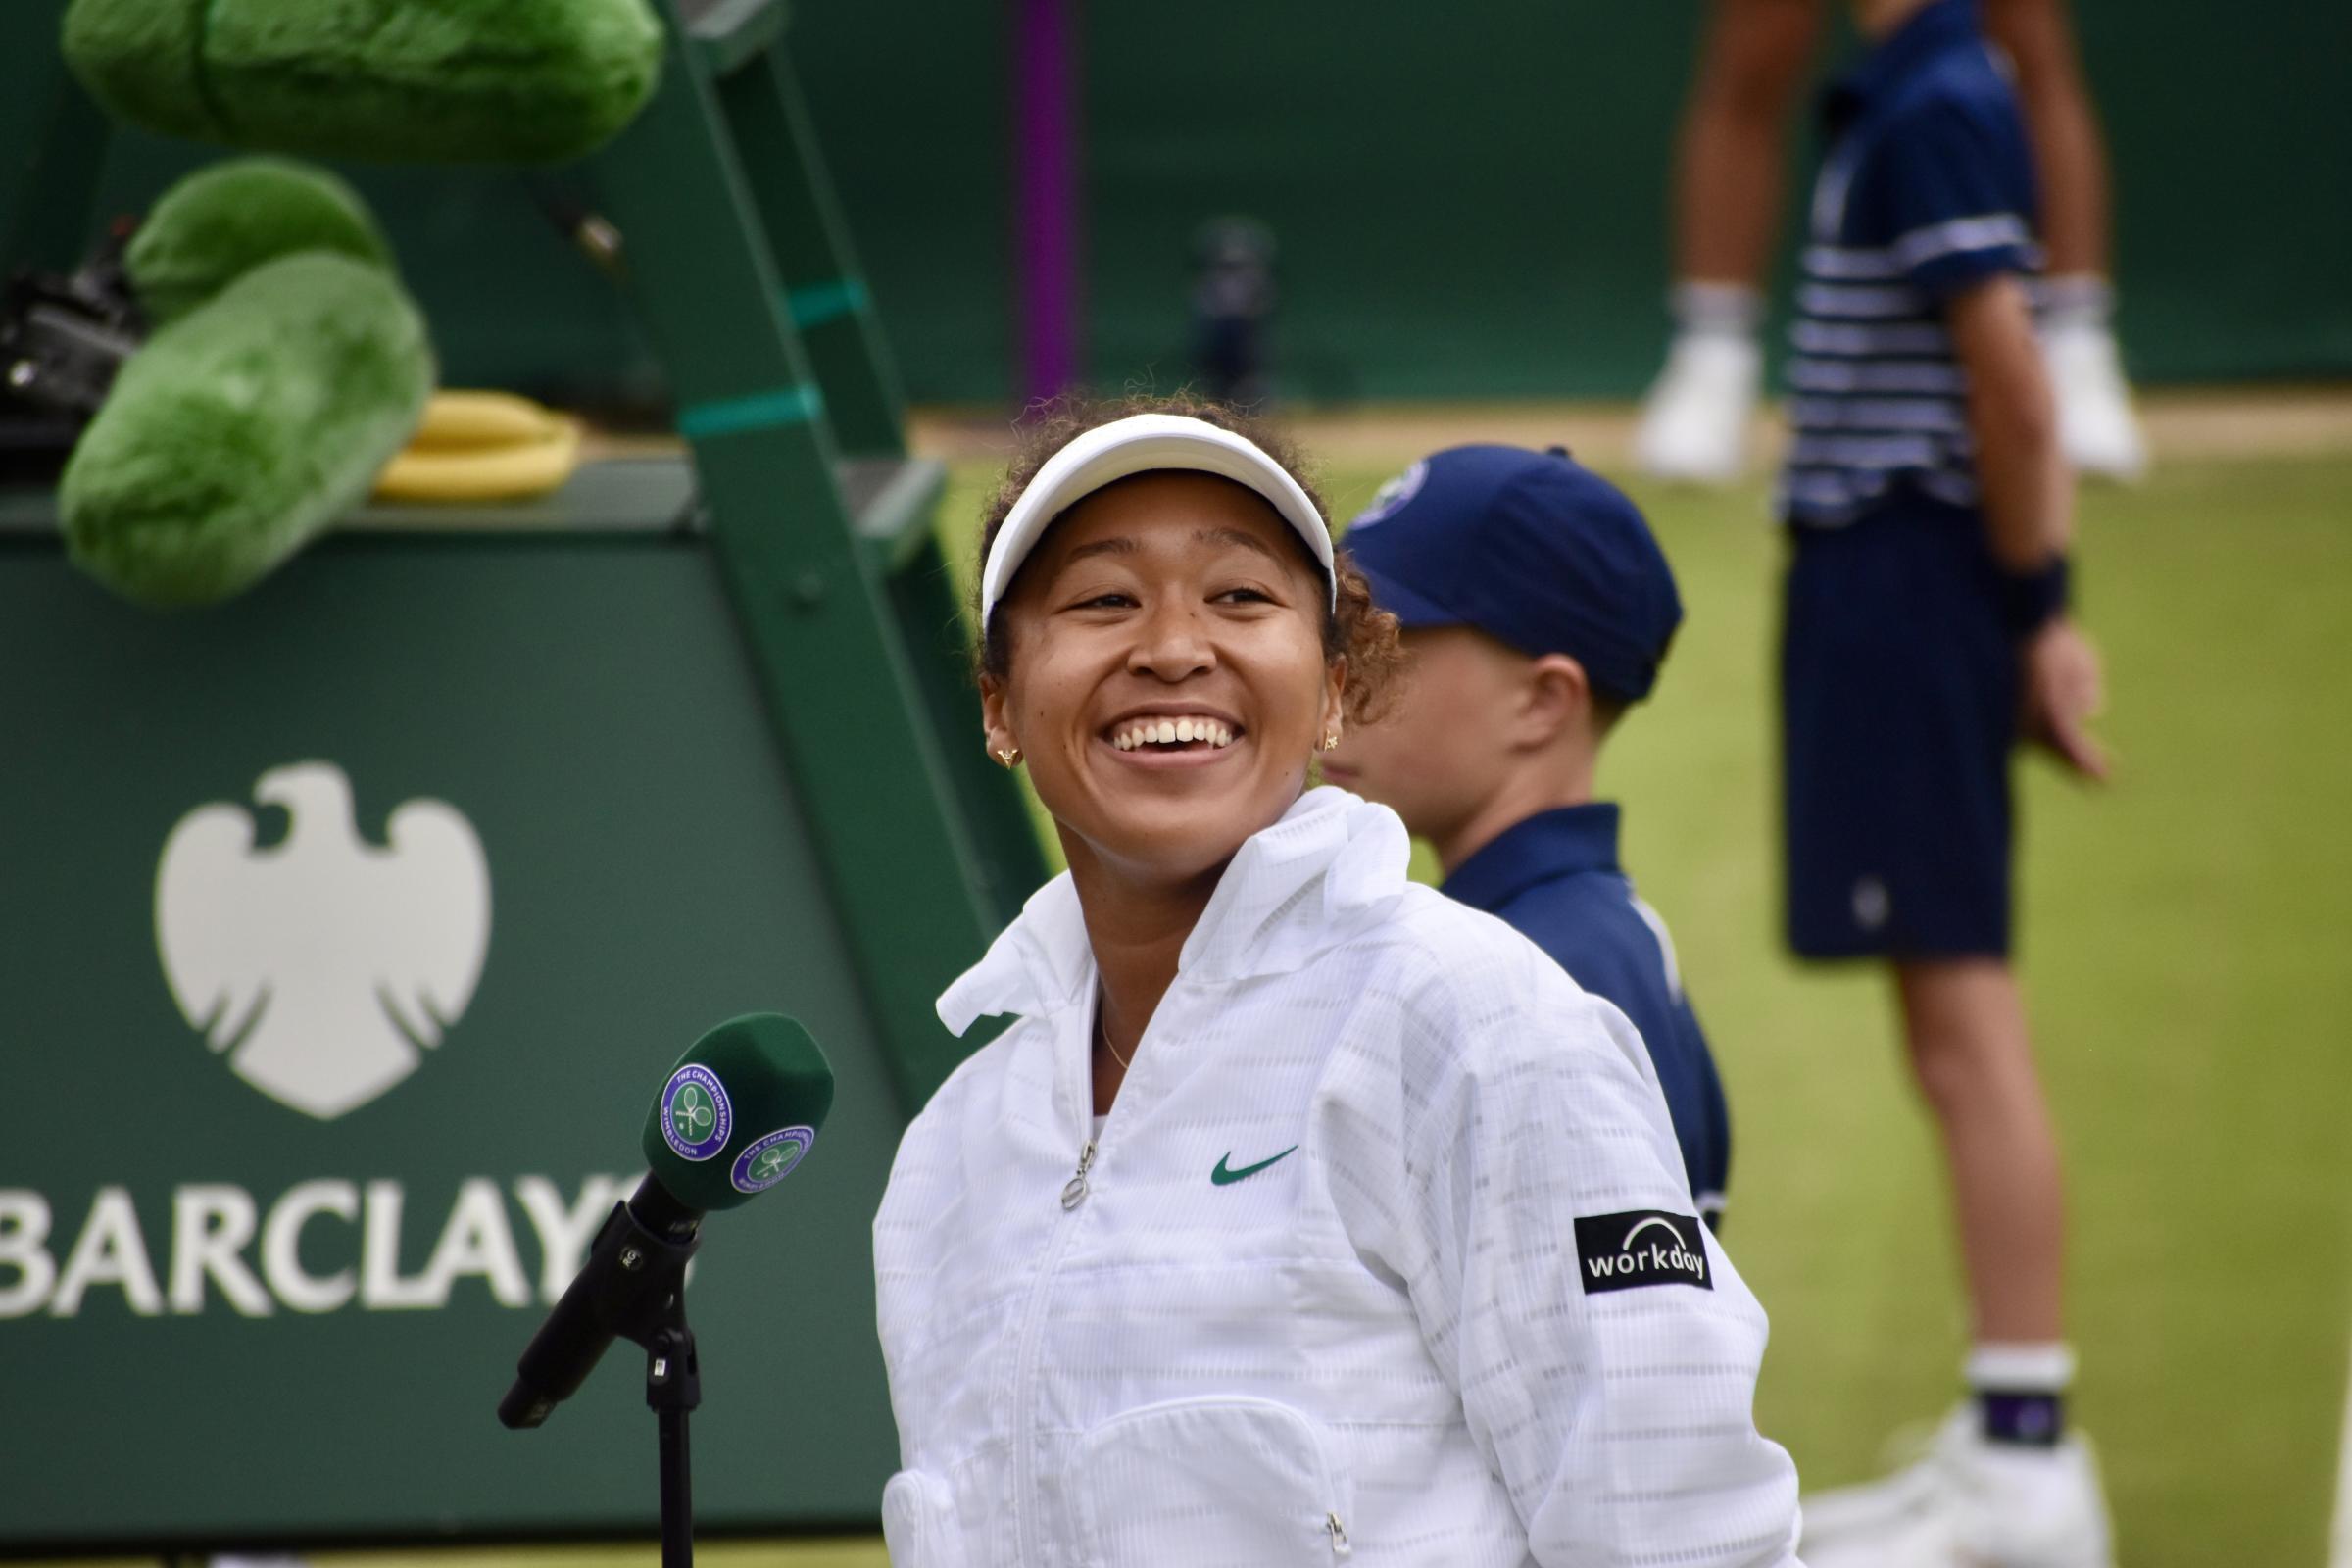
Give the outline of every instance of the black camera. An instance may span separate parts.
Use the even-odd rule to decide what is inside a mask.
[[[127,228],[118,228],[95,258],[78,270],[64,276],[23,270],[10,277],[0,295],[0,482],[36,483],[53,481],[80,433],[103,403],[122,365],[143,342],[148,328],[122,263]]]

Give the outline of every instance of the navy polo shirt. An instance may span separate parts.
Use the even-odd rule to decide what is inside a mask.
[[[1910,491],[1953,507],[1974,508],[1980,499],[1966,407],[1966,383],[1943,323],[1943,304],[1953,293],[2000,272],[2034,273],[2041,263],[2034,235],[2038,195],[2024,122],[2006,72],[1984,41],[1975,0],[1935,0],[1876,46],[1824,99],[1828,145],[1814,190],[1787,373],[1793,437],[1781,484],[1780,514],[1795,523],[1829,527],[1850,522],[1879,503]]]
[[[1730,1159],[1729,1114],[1706,1040],[1683,990],[1671,940],[1663,922],[1639,897],[1618,863],[1619,808],[1607,802],[1543,811],[1511,827],[1464,860],[1443,884],[1444,894],[1503,919],[1543,948],[1587,991],[1610,1001],[1633,1022],[1650,1052],[1698,1205],[1711,1223],[1722,1209]]]

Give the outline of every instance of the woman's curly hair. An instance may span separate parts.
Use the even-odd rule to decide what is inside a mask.
[[[985,507],[977,559],[982,566],[1012,506],[1051,457],[1084,432],[1134,415],[1156,413],[1193,417],[1249,439],[1299,483],[1329,531],[1329,510],[1301,456],[1291,440],[1269,425],[1227,405],[1186,392],[1102,399],[1068,396],[1049,402],[1022,431],[1021,442]],[[1343,709],[1349,722],[1368,722],[1379,716],[1404,657],[1396,616],[1374,606],[1368,583],[1344,551],[1334,551],[1338,601],[1323,615],[1322,639],[1327,660],[1348,660]],[[1012,650],[1008,631],[1000,618],[983,627],[977,658],[978,670],[1002,681],[1009,671]],[[975,570],[970,610],[978,620],[979,570]]]

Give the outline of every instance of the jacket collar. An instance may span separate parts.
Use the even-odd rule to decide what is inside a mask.
[[[1396,813],[1333,786],[1306,791],[1277,822],[1247,840],[1227,867],[1179,956],[1179,977],[1220,982],[1290,972],[1341,940],[1403,892],[1410,841]],[[1002,1013],[1035,1017],[1090,999],[1096,968],[1077,893],[1066,870],[1040,889],[980,960],[938,998],[937,1012],[952,1033],[960,1037],[979,1016]]]
[[[1616,872],[1620,812],[1615,803],[1595,802],[1542,811],[1515,824],[1463,860],[1446,880],[1441,891],[1459,902],[1488,912],[1495,912],[1533,885],[1555,877],[1589,871]]]

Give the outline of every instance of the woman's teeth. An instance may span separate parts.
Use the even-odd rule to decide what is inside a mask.
[[[1199,741],[1219,749],[1232,745],[1234,731],[1214,718],[1187,716],[1140,720],[1123,724],[1114,732],[1113,743],[1119,750],[1126,751],[1149,745],[1173,746]]]

